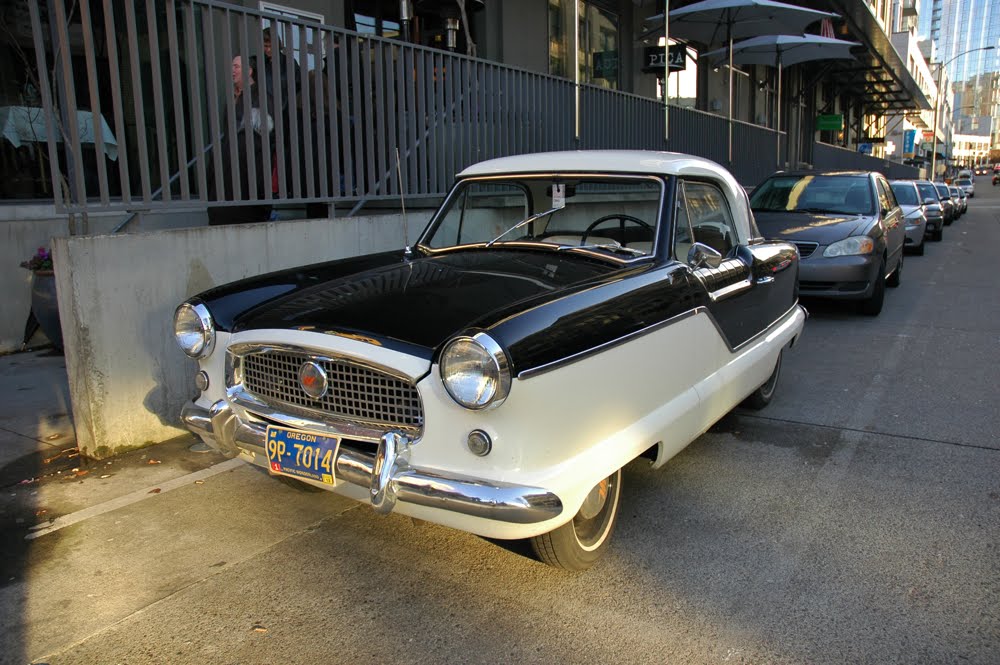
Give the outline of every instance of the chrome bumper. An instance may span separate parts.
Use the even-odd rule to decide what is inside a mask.
[[[369,489],[372,507],[379,513],[386,514],[393,510],[397,501],[455,512],[475,517],[517,524],[529,524],[541,522],[557,517],[562,511],[562,503],[558,496],[544,489],[449,476],[409,466],[409,453],[412,442],[403,432],[391,431],[381,436],[376,455],[341,445],[335,463],[335,473],[338,481],[345,481]],[[241,420],[223,399],[206,409],[190,401],[182,408],[181,418],[186,427],[231,457],[245,450],[266,460],[265,448],[266,424]]]

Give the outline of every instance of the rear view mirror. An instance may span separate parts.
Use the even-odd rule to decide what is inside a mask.
[[[717,268],[721,264],[722,256],[718,251],[709,246],[699,242],[695,242],[691,247],[687,256],[687,263],[694,268],[698,269],[706,267],[711,268]]]

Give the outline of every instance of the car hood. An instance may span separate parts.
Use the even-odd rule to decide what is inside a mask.
[[[621,271],[617,265],[565,252],[500,249],[473,249],[432,256],[398,260],[357,272],[336,270],[336,262],[297,271],[282,294],[233,316],[232,332],[264,328],[311,330],[374,339],[383,344],[414,345],[430,351],[463,329],[490,326],[502,311],[507,316],[511,305],[522,303],[528,307]]]
[[[762,211],[753,213],[761,236],[769,239],[814,242],[824,245],[864,232],[871,223],[871,217],[862,215],[824,214],[797,212],[777,212]]]

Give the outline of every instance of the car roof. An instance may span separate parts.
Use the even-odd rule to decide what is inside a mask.
[[[818,175],[827,176],[867,176],[879,173],[875,171],[847,170],[792,170],[788,171],[778,171],[768,177],[785,176],[804,176],[809,175],[814,176]]]
[[[513,173],[547,173],[558,172],[613,173],[671,175],[714,175],[720,177],[731,176],[725,168],[711,160],[687,154],[671,152],[632,150],[582,150],[578,151],[560,151],[515,155],[488,160],[471,165],[459,173],[459,177]]]

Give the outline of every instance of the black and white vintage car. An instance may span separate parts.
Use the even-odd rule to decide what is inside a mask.
[[[189,429],[228,455],[239,456],[291,484],[327,489],[372,505],[379,514],[392,511],[500,540],[530,538],[541,561],[569,569],[585,569],[601,554],[616,522],[625,465],[641,456],[660,467],[739,403],[761,409],[773,396],[784,350],[797,340],[807,315],[797,303],[798,254],[792,245],[759,237],[744,190],[725,169],[707,160],[675,153],[598,151],[525,155],[486,161],[466,169],[413,248],[347,259],[268,274],[212,289],[185,301],[175,312],[175,336],[182,350],[199,361],[198,396],[183,408],[182,419]]]

